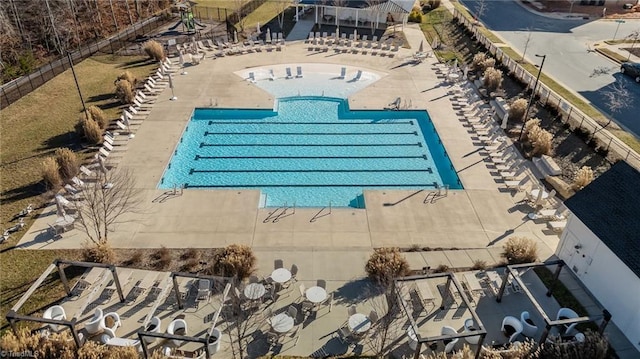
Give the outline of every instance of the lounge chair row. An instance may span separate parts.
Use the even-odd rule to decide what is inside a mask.
[[[400,44],[391,40],[378,40],[375,35],[372,40],[367,40],[367,35],[363,35],[361,39],[356,38],[353,34],[348,39],[344,33],[339,39],[334,33],[331,37],[315,37],[307,42],[309,43],[308,49],[311,51],[318,51],[327,52],[330,48],[339,53],[356,53],[386,56],[394,56],[399,50]]]

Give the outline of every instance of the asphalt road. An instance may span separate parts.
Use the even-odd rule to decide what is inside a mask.
[[[530,12],[512,0],[485,1],[486,11],[481,17],[482,22],[506,41],[508,45],[520,53],[524,52],[527,39],[530,34],[530,39],[526,52],[526,57],[530,62],[540,64],[541,59],[534,56],[536,54],[547,55],[543,69],[545,73],[582,96],[621,126],[640,138],[640,84],[635,83],[633,79],[619,73],[619,65],[599,54],[590,50],[589,45],[599,41],[613,38],[618,23],[606,20],[590,21],[579,19],[553,19]],[[611,92],[615,84],[621,85],[631,93],[629,106],[616,112],[611,111],[604,93]],[[616,38],[625,37],[634,30],[640,29],[640,20],[626,20],[619,27]],[[463,4],[473,11],[477,8],[478,1],[462,0]]]

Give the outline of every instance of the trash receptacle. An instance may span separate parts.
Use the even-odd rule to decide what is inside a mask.
[[[210,354],[215,354],[220,348],[221,331],[216,328],[214,328],[211,333],[211,335],[208,340],[208,346]]]

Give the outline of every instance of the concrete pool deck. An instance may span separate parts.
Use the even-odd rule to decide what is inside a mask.
[[[249,244],[257,250],[278,248],[299,249],[347,249],[368,250],[383,246],[447,248],[482,248],[497,246],[512,235],[522,235],[539,241],[541,258],[546,258],[554,252],[559,236],[547,231],[545,224],[529,220],[526,215],[532,209],[518,203],[525,194],[506,192],[491,171],[490,163],[478,151],[478,147],[452,107],[449,84],[436,75],[433,57],[419,64],[413,62],[411,56],[424,38],[418,27],[408,26],[404,31],[413,49],[401,48],[393,58],[359,54],[310,51],[303,41],[288,43],[282,51],[263,52],[206,60],[196,66],[187,67],[188,74],[183,76],[177,71],[173,77],[174,91],[178,101],[169,101],[171,90],[167,88],[159,96],[149,115],[137,130],[135,138],[128,141],[118,165],[132,170],[144,199],[144,215],[125,215],[127,222],[116,226],[109,236],[110,245],[117,248],[153,248],[222,247],[232,243]],[[466,190],[452,191],[435,201],[423,201],[430,191],[365,191],[366,209],[333,208],[330,215],[318,208],[301,208],[291,209],[276,222],[266,220],[274,208],[258,208],[259,192],[255,190],[187,190],[180,196],[166,196],[167,200],[159,201],[166,191],[157,189],[157,185],[194,107],[247,108],[273,109],[274,97],[234,73],[247,68],[285,64],[299,64],[304,67],[308,63],[334,64],[339,71],[341,66],[384,74],[378,81],[348,98],[351,109],[381,109],[399,96],[414,109],[427,109]],[[55,209],[43,213],[19,243],[21,248],[80,248],[85,241],[84,233],[76,229],[63,234],[61,239],[53,241],[46,232],[47,225],[55,220]]]

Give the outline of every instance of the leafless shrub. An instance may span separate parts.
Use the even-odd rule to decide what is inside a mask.
[[[155,252],[154,251],[153,258],[155,259],[154,268],[158,270],[164,270],[168,269],[172,262],[173,258],[170,250],[163,246]]]
[[[135,267],[140,267],[143,261],[143,253],[141,250],[138,250],[134,251],[130,258],[124,262],[125,265]]]
[[[433,271],[435,273],[442,273],[449,272],[451,268],[447,265],[445,264],[441,264],[434,268]]]
[[[584,166],[577,170],[574,176],[574,180],[572,186],[573,189],[577,191],[582,189],[592,182],[594,178],[593,170],[589,166]]]
[[[535,262],[538,260],[537,245],[534,240],[524,237],[511,237],[506,242],[503,247],[504,250],[502,256],[507,260],[509,264],[518,264]]]
[[[496,69],[493,67],[487,67],[484,73],[484,85],[488,92],[493,92],[497,90],[501,87],[503,79],[503,74],[501,70]]]
[[[115,253],[106,240],[102,240],[97,243],[91,243],[86,245],[83,249],[82,256],[83,254],[84,261],[98,263],[113,264],[115,260]]]
[[[162,61],[166,58],[165,57],[164,49],[161,44],[153,40],[151,40],[144,43],[143,48],[146,54],[151,58],[156,61]]]
[[[232,244],[227,247],[216,256],[213,268],[213,272],[218,275],[229,277],[234,276],[241,280],[247,278],[255,272],[257,260],[251,248],[245,245]]]
[[[59,166],[57,160],[53,157],[46,157],[43,161],[41,167],[41,171],[44,182],[48,189],[55,189],[60,187],[62,183],[62,179],[60,175]]]
[[[133,85],[129,81],[125,80],[118,80],[115,84],[116,88],[115,94],[119,101],[124,104],[129,104],[133,103],[135,95],[133,89]]]
[[[181,258],[182,260],[186,260],[194,258],[198,260],[200,259],[201,255],[200,251],[197,249],[193,248],[189,248],[182,253]]]
[[[530,359],[545,358],[544,356],[540,356],[540,348],[532,339],[528,339],[523,342],[513,343],[509,344],[506,349],[498,349],[491,347],[483,346],[480,357],[483,359]]]
[[[60,175],[63,181],[68,181],[75,176],[79,171],[80,162],[75,152],[67,148],[59,148],[55,150],[55,157],[59,167]]]
[[[91,118],[99,125],[100,129],[105,129],[108,125],[109,120],[108,119],[105,113],[99,107],[95,106],[91,106],[87,108],[87,112],[89,113]]]
[[[394,278],[405,276],[410,272],[410,267],[405,257],[400,252],[398,248],[381,248],[379,249],[375,249],[365,266],[365,270],[369,277],[370,278],[384,286],[390,285]]]
[[[486,270],[486,269],[488,266],[486,261],[478,259],[477,259],[473,261],[473,266],[472,264],[471,270]]]
[[[524,117],[528,103],[527,99],[519,98],[512,103],[509,108],[509,119],[515,122],[519,122],[525,119]]]

